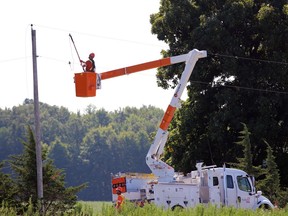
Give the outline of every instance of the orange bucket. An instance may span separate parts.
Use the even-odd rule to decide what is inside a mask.
[[[80,73],[75,73],[74,79],[76,92],[76,96],[79,97],[92,97],[96,96],[96,73],[92,72],[84,72]]]

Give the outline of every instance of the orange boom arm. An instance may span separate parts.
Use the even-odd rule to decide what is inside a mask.
[[[166,58],[158,60],[148,62],[131,66],[130,66],[123,68],[113,70],[101,73],[101,80],[103,80],[116,77],[118,76],[127,75],[132,73],[139,72],[144,70],[148,70],[154,68],[156,68],[169,65],[171,64],[170,57],[168,58]]]

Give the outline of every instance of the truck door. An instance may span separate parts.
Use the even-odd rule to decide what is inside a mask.
[[[246,176],[239,176],[239,174],[236,178],[237,184],[237,201],[240,208],[249,208],[249,209],[253,208],[255,201],[255,197],[256,196],[252,195],[252,187],[251,182],[250,182],[248,177]]]
[[[236,186],[234,180],[233,175],[229,174],[226,174],[226,179],[225,186],[227,187],[223,189],[226,190],[225,200],[225,204],[228,206],[238,207],[237,204],[237,195],[236,190],[237,184]]]

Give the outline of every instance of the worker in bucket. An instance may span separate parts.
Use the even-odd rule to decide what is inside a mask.
[[[118,195],[116,203],[116,209],[121,210],[121,208],[123,204],[125,199],[124,195],[123,195],[120,187],[117,187],[116,190],[116,194]]]
[[[85,62],[81,60],[81,62],[83,69],[85,66],[85,72],[95,72],[96,70],[96,68],[94,60],[95,55],[94,53],[90,53],[87,61]]]

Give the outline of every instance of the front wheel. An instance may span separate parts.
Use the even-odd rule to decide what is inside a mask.
[[[259,209],[267,210],[271,210],[273,208],[267,204],[261,204],[259,207]]]
[[[176,210],[177,211],[184,209],[183,206],[179,205],[176,205],[171,208],[173,212],[174,211]]]

